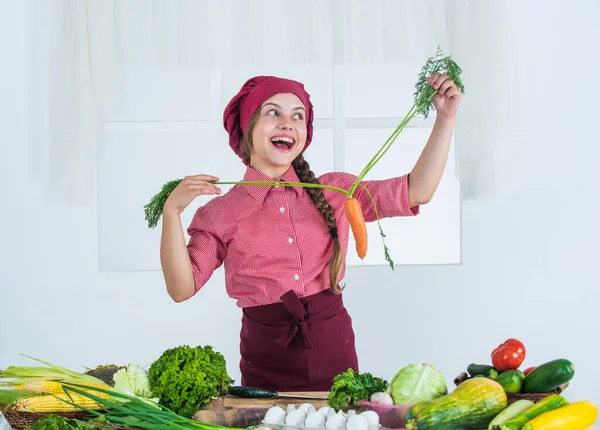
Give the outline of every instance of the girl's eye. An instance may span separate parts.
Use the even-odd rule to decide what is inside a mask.
[[[276,116],[278,115],[278,112],[276,110],[272,109],[272,110],[267,111],[267,115]]]
[[[298,113],[294,115],[295,118],[299,120],[302,120],[303,118],[303,117],[302,113]]]

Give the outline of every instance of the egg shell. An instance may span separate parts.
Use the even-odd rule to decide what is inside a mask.
[[[366,418],[360,415],[356,415],[350,418],[349,418],[346,425],[346,429],[349,430],[368,430],[369,426],[369,424]]]

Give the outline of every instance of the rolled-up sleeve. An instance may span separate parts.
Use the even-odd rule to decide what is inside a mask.
[[[227,252],[227,248],[215,226],[208,211],[204,207],[200,207],[197,211],[187,231],[190,238],[187,247],[193,270],[195,286],[195,292],[198,292],[206,283],[210,278],[215,270],[222,265]]]
[[[385,218],[399,216],[414,216],[419,214],[419,206],[410,207],[410,203],[408,187],[409,183],[409,173],[402,176],[383,180],[362,181],[362,186],[359,185],[356,190],[355,196],[360,203],[366,223],[377,220],[375,209],[372,201],[369,195],[365,190],[363,186],[367,188],[376,204],[377,213],[380,219]]]

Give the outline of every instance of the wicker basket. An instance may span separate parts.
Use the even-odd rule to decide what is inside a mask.
[[[70,412],[50,412],[38,413],[24,412],[13,410],[9,407],[3,410],[4,405],[0,405],[0,409],[6,420],[11,427],[16,430],[22,430],[48,415],[55,415],[65,418],[82,420],[91,419],[94,415],[84,411]],[[100,366],[97,368],[84,372],[98,378],[112,387],[114,384],[111,377],[120,369],[126,368],[123,366]]]
[[[66,412],[44,413],[34,413],[15,411],[9,409],[1,411],[11,428],[17,430],[22,430],[48,415],[55,415],[66,418],[83,420],[93,418],[93,415],[83,411],[77,412]]]
[[[525,399],[532,401],[536,403],[551,394],[561,394],[570,384],[566,383],[549,392],[545,393],[518,393],[514,394],[510,393],[507,394],[507,404],[511,404],[518,400]],[[454,379],[454,384],[458,386],[458,385],[471,377],[464,371]]]

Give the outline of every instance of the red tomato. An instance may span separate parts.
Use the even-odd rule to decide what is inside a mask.
[[[523,372],[526,377],[532,370],[533,371],[536,367],[537,366],[533,366],[526,368]]]
[[[513,370],[517,370],[524,360],[526,355],[526,350],[524,345],[519,340],[512,338],[510,338],[496,348],[491,354],[492,364],[498,371]]]

